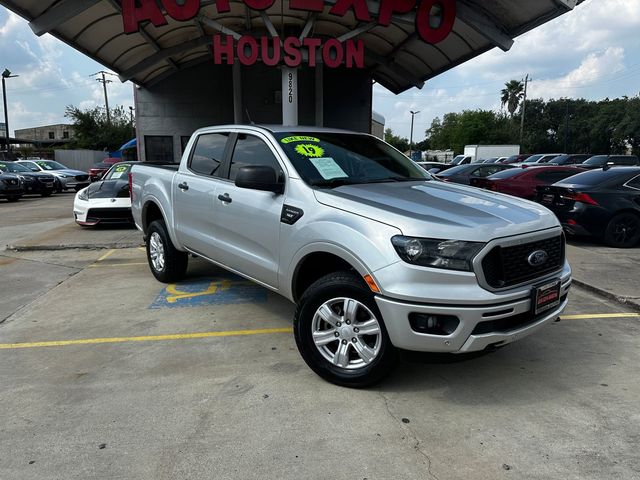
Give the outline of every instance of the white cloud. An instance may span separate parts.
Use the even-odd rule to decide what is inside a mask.
[[[552,98],[580,96],[581,87],[592,86],[603,79],[612,79],[612,75],[625,70],[624,59],[624,49],[619,47],[610,47],[600,54],[596,53],[588,54],[579,67],[571,71],[562,77],[535,81],[531,85],[531,97],[548,99]]]

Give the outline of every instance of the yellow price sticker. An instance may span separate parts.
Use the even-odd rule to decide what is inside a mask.
[[[281,143],[286,144],[297,142],[314,142],[319,143],[320,141],[321,140],[315,137],[305,136],[289,136],[291,137],[282,138]]]
[[[323,157],[325,152],[324,149],[319,146],[311,144],[300,144],[295,147],[296,152],[304,156],[312,158],[318,158]]]

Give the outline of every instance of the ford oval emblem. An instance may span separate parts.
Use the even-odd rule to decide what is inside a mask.
[[[542,250],[538,250],[533,252],[528,256],[527,261],[531,266],[536,267],[540,266],[546,263],[549,257],[546,251]]]

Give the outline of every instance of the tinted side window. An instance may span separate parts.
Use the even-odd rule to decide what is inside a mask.
[[[635,157],[612,157],[612,162],[613,160],[615,164],[622,165],[635,165],[638,163],[638,159]]]
[[[279,177],[282,170],[276,158],[266,143],[255,136],[243,134],[239,134],[231,161],[229,179],[234,181],[239,169],[244,166],[257,165],[268,166],[273,167]]]
[[[640,191],[640,175],[638,176],[637,176],[628,182],[627,185],[633,188],[639,189]]]
[[[552,184],[571,176],[576,174],[580,172],[577,172],[564,170],[562,171],[555,171],[543,172],[536,175],[536,179],[537,179],[543,182]]]
[[[223,160],[228,134],[216,133],[199,135],[189,164],[189,168],[196,173],[206,175],[221,176],[222,172],[220,170]]]
[[[482,167],[476,170],[472,175],[472,176],[479,177],[483,177],[481,178],[487,177],[502,170],[504,170],[498,166],[488,166],[486,167]]]

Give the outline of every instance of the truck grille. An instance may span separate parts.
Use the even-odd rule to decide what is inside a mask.
[[[495,247],[482,259],[482,268],[487,283],[494,288],[505,288],[535,279],[560,269],[564,263],[565,255],[565,247],[564,234],[555,237],[525,244],[508,247]],[[541,265],[535,266],[530,265],[528,261],[529,254],[541,249],[548,254],[548,260]]]

